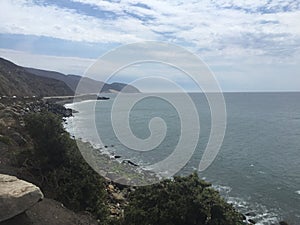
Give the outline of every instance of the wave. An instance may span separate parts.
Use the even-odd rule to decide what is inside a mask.
[[[251,202],[251,198],[243,199],[245,198],[237,197],[233,197],[231,194],[232,188],[228,186],[218,185],[213,185],[213,188],[217,190],[224,198],[228,203],[233,205],[237,210],[245,216],[247,221],[255,221],[257,225],[270,225],[278,223],[280,219],[279,217],[279,213],[274,210],[268,210],[267,207],[261,204]]]

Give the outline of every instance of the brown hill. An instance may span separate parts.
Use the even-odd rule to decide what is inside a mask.
[[[15,96],[19,97],[28,96],[41,96],[39,97],[48,96],[65,96],[72,95],[75,93],[64,82],[59,80],[50,78],[42,77],[35,75],[27,71],[22,67],[18,66],[11,62],[0,57],[0,96]]]

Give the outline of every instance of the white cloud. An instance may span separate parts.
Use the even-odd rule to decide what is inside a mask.
[[[151,17],[152,19],[143,23],[152,31],[161,33],[160,40],[165,40],[177,43],[193,43],[194,46],[193,51],[203,48],[213,51],[221,51],[225,56],[229,54],[238,55],[262,55],[266,54],[268,58],[272,53],[272,46],[277,45],[280,41],[280,47],[287,51],[294,51],[294,46],[289,43],[300,41],[300,29],[297,22],[300,21],[299,1],[279,1],[243,0],[222,0],[206,2],[190,1],[168,1],[148,0],[135,1],[123,0],[118,3],[94,0],[72,0],[75,2],[79,2],[96,6],[103,10],[113,10],[120,15],[126,15],[126,11],[132,12],[142,17]],[[255,36],[258,42],[261,37],[268,42],[268,46],[255,45],[255,41],[251,41],[247,36]],[[132,3],[141,3],[147,5],[150,9],[146,9],[135,5]],[[282,57],[278,52],[271,57]],[[226,50],[231,47],[234,50]],[[263,11],[268,11],[267,15]]]
[[[88,4],[99,9],[99,11],[109,11],[116,15],[105,19],[98,18],[81,14],[77,11],[52,5],[37,5],[28,0],[0,1],[0,32],[49,36],[68,40],[104,43],[117,43],[122,44],[145,40],[155,40],[168,41],[185,46],[194,46],[190,49],[196,53],[200,49],[207,49],[202,54],[211,51],[215,53],[221,52],[224,56],[234,54],[240,55],[257,54],[269,57],[282,57],[279,53],[273,54],[272,46],[280,43],[277,48],[281,47],[286,51],[295,51],[293,43],[300,41],[300,29],[298,23],[300,19],[300,1],[278,1],[244,0],[191,1],[127,0],[116,2],[93,0],[69,0],[77,3]],[[267,46],[263,46],[258,43],[261,37]],[[265,15],[264,10],[270,11]],[[253,40],[254,36],[257,41]]]
[[[274,73],[278,77],[280,65],[288,73],[296,77],[300,70],[294,66],[299,64],[300,58],[300,28],[298,24],[300,20],[300,0],[295,0],[216,0],[210,1],[138,0],[122,0],[118,2],[95,0],[70,0],[71,2],[87,4],[101,11],[108,11],[113,14],[106,18],[100,18],[83,14],[79,11],[52,5],[38,5],[29,0],[0,1],[0,33],[19,34],[54,37],[67,40],[97,43],[112,43],[123,44],[146,40],[154,40],[167,41],[185,47],[199,56],[214,68],[225,66],[226,70],[216,72],[222,81],[227,79],[227,85],[231,81],[233,87],[236,83],[249,88],[246,84],[253,82],[253,86],[259,82],[258,77],[251,74],[255,72],[252,68],[257,69],[261,77],[269,77]],[[86,59],[60,58],[47,56],[27,55],[23,58],[17,54],[5,53],[1,49],[0,54],[8,54],[16,63],[57,70],[69,73],[79,73],[91,61]],[[289,78],[285,83],[287,90]],[[157,51],[152,54],[164,54]],[[296,78],[296,82],[290,81],[300,86]],[[278,89],[281,82],[277,82]],[[51,62],[49,67],[47,60]],[[286,66],[291,66],[289,70]]]
[[[20,34],[46,36],[58,38],[75,41],[98,42],[106,43],[109,42],[124,43],[140,41],[142,40],[144,36],[155,38],[155,34],[150,31],[137,20],[130,18],[117,18],[113,21],[109,20],[101,20],[97,18],[80,14],[73,10],[46,5],[46,6],[36,5],[29,1],[23,0],[14,1],[1,1],[0,4],[0,33]],[[141,32],[140,35],[136,35],[135,32]],[[137,29],[133,30],[133,25]]]

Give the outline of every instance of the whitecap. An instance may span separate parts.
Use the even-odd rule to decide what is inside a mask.
[[[262,171],[258,171],[259,174],[266,174],[266,172]]]
[[[227,194],[231,192],[232,188],[228,186],[218,185],[212,185],[214,189],[221,193],[222,194]]]
[[[244,198],[234,197],[229,197],[226,199],[228,203],[232,204],[237,210],[246,216],[246,220],[252,219],[252,220],[256,221],[256,225],[267,225],[274,224],[278,223],[279,220],[278,215],[275,210],[269,210],[263,205],[256,203],[251,203],[247,200],[242,199]],[[245,215],[248,214],[250,215]]]
[[[298,191],[295,191],[295,193],[300,195],[300,190],[296,190]]]

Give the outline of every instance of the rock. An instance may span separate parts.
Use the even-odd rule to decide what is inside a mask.
[[[256,222],[252,219],[248,219],[248,222],[251,224],[256,224]]]
[[[113,198],[118,201],[124,201],[125,199],[122,193],[112,193]]]
[[[282,225],[288,225],[288,223],[284,221],[280,221],[279,224]]]
[[[6,220],[5,221],[0,223],[2,225],[33,225],[32,221],[30,219],[25,212],[23,213],[22,213],[10,219]]]
[[[242,215],[242,220],[245,221],[247,219],[245,215],[243,213]]]
[[[68,117],[72,116],[72,111],[73,113],[72,109],[65,109],[64,116],[64,117]]]
[[[245,214],[246,216],[255,217],[257,215],[253,212],[249,212]]]
[[[110,210],[110,214],[113,215],[118,215],[119,214],[118,209],[117,209],[113,207],[111,207]]]
[[[126,163],[133,166],[137,167],[138,165],[133,162],[129,160],[123,160],[122,163]]]
[[[0,173],[0,222],[16,216],[22,213],[34,205],[40,200],[43,199],[43,195],[38,187],[28,182],[19,179],[13,176],[5,175]]]
[[[108,188],[110,191],[114,191],[114,187],[111,183],[110,185],[109,183]]]

